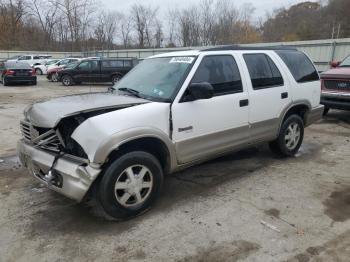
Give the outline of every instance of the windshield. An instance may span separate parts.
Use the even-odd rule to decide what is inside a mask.
[[[350,67],[350,54],[348,57],[344,59],[344,61],[338,66],[341,67]]]
[[[115,84],[114,89],[120,89],[124,91],[126,89],[132,90],[137,93],[141,97],[153,99],[160,101],[170,101],[173,96],[182,82],[187,72],[191,67],[195,59],[194,57],[164,57],[162,58],[153,58],[144,60],[118,82]]]
[[[46,62],[46,65],[51,65],[56,63],[60,60],[53,60]]]

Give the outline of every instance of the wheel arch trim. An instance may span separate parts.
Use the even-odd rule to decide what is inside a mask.
[[[101,164],[105,163],[109,155],[114,151],[119,149],[123,145],[129,142],[144,138],[154,138],[159,140],[167,149],[169,153],[169,170],[173,170],[177,166],[177,162],[176,157],[175,148],[172,142],[166,134],[160,130],[155,128],[147,127],[139,127],[135,128],[124,130],[126,131],[116,133],[104,140],[96,150],[92,160],[93,163]]]

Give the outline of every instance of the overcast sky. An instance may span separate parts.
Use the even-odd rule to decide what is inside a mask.
[[[169,8],[184,8],[200,2],[200,0],[141,0],[100,0],[104,4],[106,8],[116,10],[123,12],[127,11],[132,4],[136,3],[140,3],[159,7],[159,11],[161,16],[164,20],[164,14],[166,14]],[[300,2],[304,2],[307,0],[249,0],[232,0],[237,8],[238,7],[245,3],[252,3],[256,10],[254,16],[256,21],[258,17],[265,17],[266,12],[272,12],[274,9],[282,7],[287,7]],[[310,0],[315,2],[315,0]]]

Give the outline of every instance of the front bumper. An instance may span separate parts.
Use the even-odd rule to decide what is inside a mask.
[[[350,93],[336,92],[322,92],[321,97],[321,104],[322,104],[326,107],[334,109],[345,110],[350,110]]]
[[[37,77],[35,76],[6,76],[6,81],[9,83],[13,83],[28,82],[32,82],[37,80]]]
[[[308,113],[306,118],[306,122],[305,126],[308,126],[321,119],[322,119],[323,114],[324,110],[324,106],[322,105],[320,105],[316,107],[311,109],[309,113]]]
[[[54,162],[55,154],[39,149],[28,143],[23,140],[20,140],[17,145],[17,152],[22,165],[26,167],[29,170],[30,174],[51,189],[68,197],[79,202],[84,198],[92,183],[94,181],[101,171],[100,169],[91,167],[87,162],[68,156],[63,156],[58,159],[51,173],[49,175],[49,171]]]

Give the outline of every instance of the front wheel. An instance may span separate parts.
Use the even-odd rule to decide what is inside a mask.
[[[304,126],[303,121],[300,116],[296,115],[290,115],[283,123],[280,129],[280,132],[277,139],[273,141],[269,144],[272,151],[277,154],[284,157],[293,156],[297,153],[302,143],[304,134]]]
[[[134,217],[148,210],[158,197],[162,187],[163,181],[163,172],[159,161],[152,155],[146,152],[140,151],[136,151],[125,154],[117,159],[110,165],[106,168],[102,179],[98,188],[98,197],[101,204],[106,213],[117,219],[126,219]]]
[[[51,76],[51,81],[54,82],[58,82],[58,77],[57,73],[52,73]]]
[[[69,75],[65,75],[63,76],[62,77],[62,84],[65,86],[69,86],[73,85],[74,82],[72,77]]]

